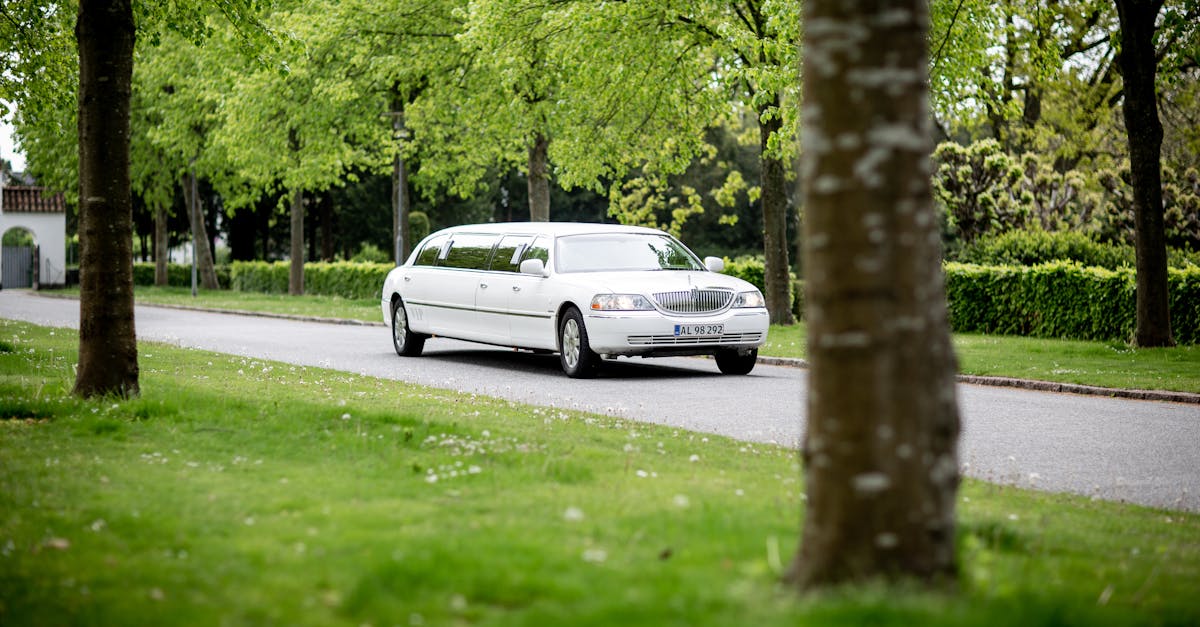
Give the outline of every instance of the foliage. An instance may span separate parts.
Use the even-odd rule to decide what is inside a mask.
[[[419,242],[432,232],[430,220],[428,214],[422,211],[411,211],[408,217],[410,227],[410,231],[413,245]]]
[[[1019,196],[1014,192],[1023,175],[1020,163],[1002,151],[1000,143],[994,140],[984,140],[968,146],[945,142],[936,148],[933,158],[935,162],[934,195],[948,214],[950,228],[968,244],[989,230],[1006,230],[1023,226],[1029,212],[1023,205],[1029,198]]]
[[[392,256],[375,245],[365,241],[360,247],[358,251],[353,255],[349,261],[360,263],[388,263]]]
[[[392,263],[343,262],[308,262],[304,266],[304,276],[306,292],[315,295],[336,296],[351,299],[377,299],[387,274],[395,267]],[[230,265],[230,288],[237,291],[273,293],[288,293],[289,262],[238,261]]]
[[[1132,268],[1111,270],[1062,261],[1030,266],[988,266],[954,263],[946,264],[946,284],[951,326],[957,332],[976,332],[1092,340],[1127,340],[1132,337],[1136,322],[1135,305],[1135,276]],[[1172,326],[1176,340],[1181,344],[1200,344],[1200,266],[1183,269],[1170,269],[1168,278]]]
[[[955,261],[987,265],[1035,265],[1051,261],[1074,261],[1084,266],[1095,266],[1111,269],[1136,266],[1136,255],[1133,245],[1098,241],[1095,237],[1078,231],[1043,231],[1039,227],[986,235],[960,250],[954,257]],[[1168,255],[1170,266],[1184,269],[1190,265],[1200,265],[1200,254],[1172,248]]]
[[[1200,170],[1193,168],[1180,169],[1165,164],[1162,169],[1162,195],[1164,211],[1164,230],[1168,246],[1200,252]],[[1132,244],[1134,240],[1134,209],[1129,164],[1127,160],[1114,168],[1106,168],[1098,173],[1097,178],[1104,191],[1104,210],[1097,212],[1099,233],[1105,240]]]

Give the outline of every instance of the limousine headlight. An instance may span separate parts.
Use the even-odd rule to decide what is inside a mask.
[[[765,307],[765,300],[761,292],[757,290],[742,292],[738,294],[734,303],[734,308],[761,308]]]
[[[597,311],[624,310],[622,311],[637,310],[652,310],[653,306],[645,297],[635,294],[599,294],[594,296],[591,302],[591,309]]]

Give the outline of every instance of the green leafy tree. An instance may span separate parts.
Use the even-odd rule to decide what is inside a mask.
[[[796,136],[798,103],[800,18],[793,4],[763,0],[697,0],[677,7],[670,18],[698,42],[710,48],[718,64],[717,78],[739,103],[755,113],[759,127],[760,169],[759,191],[762,214],[767,308],[773,323],[790,324],[794,322],[790,300],[790,275],[788,225],[787,174]]]
[[[15,102],[42,130],[48,126],[36,121],[43,112],[63,105],[63,85],[78,85],[77,94],[80,267],[80,348],[74,393],[87,397],[102,395],[136,395],[139,390],[136,338],[134,334],[132,275],[132,198],[129,161],[130,107],[135,40],[140,36],[154,42],[161,31],[171,28],[199,41],[206,33],[203,6],[185,1],[167,6],[123,0],[81,0],[76,6],[34,1],[5,4],[5,14],[18,35],[6,45],[5,55],[37,62],[0,78],[4,97]],[[235,0],[219,4],[220,11],[251,28],[249,0]]]

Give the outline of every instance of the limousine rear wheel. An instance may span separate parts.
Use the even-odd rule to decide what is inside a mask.
[[[595,375],[600,359],[598,355],[591,350],[583,318],[578,309],[572,307],[566,311],[559,328],[560,363],[565,373],[571,378],[589,378]]]
[[[721,372],[725,374],[736,375],[744,375],[749,373],[755,366],[757,359],[757,349],[753,349],[744,354],[736,349],[720,349],[714,355],[718,367]]]
[[[394,348],[399,355],[415,357],[421,355],[426,336],[412,332],[409,327],[406,312],[401,300],[397,298],[392,301],[392,333]]]

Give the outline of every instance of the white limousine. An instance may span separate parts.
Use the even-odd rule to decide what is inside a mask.
[[[701,260],[674,237],[658,230],[617,225],[554,223],[471,224],[437,231],[420,242],[404,264],[389,272],[382,289],[383,319],[391,326],[395,351],[403,356],[419,356],[428,337],[437,336],[537,351],[558,352],[564,373],[577,378],[593,376],[601,360],[622,356],[713,355],[721,373],[748,374],[756,364],[757,350],[766,340],[769,321],[762,294],[749,282],[722,274],[723,260],[714,256]]]

